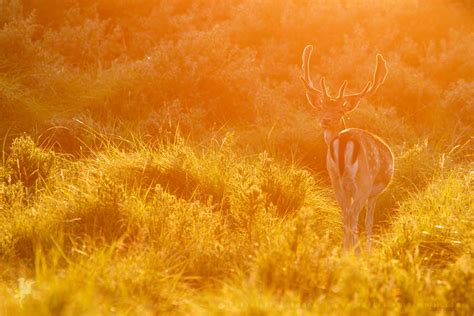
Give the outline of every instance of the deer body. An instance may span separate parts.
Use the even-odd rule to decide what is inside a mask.
[[[365,225],[367,234],[367,249],[370,250],[372,233],[373,220],[376,198],[389,184],[393,175],[394,165],[393,155],[388,145],[377,136],[367,131],[356,128],[346,129],[343,118],[344,114],[356,108],[362,97],[375,92],[384,81],[387,73],[386,64],[381,55],[377,55],[377,63],[373,81],[368,83],[361,93],[349,95],[344,94],[347,82],[342,83],[337,99],[329,96],[323,79],[321,79],[321,91],[314,88],[309,75],[309,60],[313,46],[307,46],[303,53],[303,73],[302,80],[306,87],[306,93],[309,103],[320,112],[321,122],[324,138],[328,148],[326,163],[332,186],[335,192],[336,198],[342,210],[344,233],[344,250],[355,248],[358,253],[357,238],[358,230],[357,225],[361,210],[367,202],[367,209]]]
[[[389,185],[393,172],[393,156],[388,146],[378,137],[366,131],[354,128],[350,128],[342,131],[329,143],[327,157],[327,168],[337,200],[343,211],[344,237],[344,248],[347,249],[357,245],[358,219],[362,208],[368,201],[365,226],[367,233],[367,248],[370,249],[371,245],[373,219],[376,197]]]

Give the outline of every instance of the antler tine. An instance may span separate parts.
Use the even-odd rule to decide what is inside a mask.
[[[324,99],[325,98],[330,98],[328,93],[327,88],[325,84],[325,79],[323,76],[320,81],[320,85],[323,92]]]
[[[385,59],[383,57],[381,54],[377,54],[376,57],[376,65],[374,73],[373,82],[373,84],[370,90],[372,90],[369,92],[376,92],[379,87],[383,84],[386,78],[388,71]]]
[[[311,54],[313,49],[313,45],[307,45],[304,50],[303,52],[302,59],[302,65],[303,75],[302,79],[304,80],[307,85],[313,88],[313,86],[309,73],[309,63]]]
[[[369,81],[361,92],[355,94],[345,95],[343,97],[345,101],[344,107],[346,112],[349,112],[356,108],[360,102],[362,98],[377,91],[379,87],[383,84],[386,78],[388,72],[386,62],[381,54],[377,54],[376,59],[376,64],[374,73],[373,77],[373,81]]]
[[[376,57],[376,64],[372,81],[368,83],[368,89],[364,89],[362,93],[362,95],[375,93],[378,89],[384,82],[387,75],[388,71],[385,60],[381,54],[377,54]]]
[[[378,89],[384,82],[386,78],[388,71],[385,59],[383,57],[381,54],[377,54],[376,59],[376,64],[374,73],[372,81],[369,81],[361,92],[355,94],[344,96],[347,97],[354,97],[361,98],[369,94],[375,93]]]
[[[347,81],[346,79],[341,86],[339,90],[338,99],[340,99],[344,97],[344,92],[348,82]]]
[[[373,84],[372,80],[371,82],[370,80],[363,89],[358,95],[362,97],[363,96],[371,92],[372,92]]]
[[[302,66],[303,76],[301,76],[301,79],[307,89],[314,92],[321,93],[320,91],[314,88],[309,72],[309,66],[311,54],[313,49],[313,45],[307,45],[304,50],[302,56]]]

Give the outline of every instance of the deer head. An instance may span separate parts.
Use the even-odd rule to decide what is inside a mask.
[[[345,128],[343,118],[345,114],[355,109],[359,104],[362,98],[367,96],[376,92],[379,87],[383,84],[387,75],[387,68],[386,63],[382,55],[377,54],[376,59],[376,63],[373,80],[368,82],[361,92],[353,94],[345,94],[345,90],[347,86],[347,81],[344,81],[341,86],[337,97],[333,97],[329,95],[325,82],[325,78],[321,77],[319,90],[314,87],[309,74],[309,67],[310,57],[313,49],[312,45],[307,45],[304,50],[302,57],[302,66],[303,74],[301,78],[306,88],[306,94],[309,104],[320,112],[321,125],[323,129],[325,142],[328,144],[335,135]]]

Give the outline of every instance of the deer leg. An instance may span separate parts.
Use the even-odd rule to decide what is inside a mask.
[[[333,184],[335,191],[336,199],[338,203],[342,210],[343,235],[343,250],[344,252],[348,251],[351,247],[351,221],[350,223],[351,218],[350,216],[351,204],[349,199],[347,195],[343,191],[339,189],[339,186]]]
[[[359,256],[360,250],[358,243],[358,221],[360,212],[362,208],[362,202],[359,200],[355,201],[354,202],[350,213],[351,219],[351,247],[354,247],[355,254]]]
[[[343,247],[344,251],[348,251],[351,247],[351,221],[350,210],[347,206],[342,209],[343,225]]]
[[[371,249],[372,237],[372,232],[373,222],[374,212],[376,201],[376,196],[371,196],[373,197],[369,197],[368,202],[365,221],[365,225],[367,237],[367,243],[366,247],[368,253]]]

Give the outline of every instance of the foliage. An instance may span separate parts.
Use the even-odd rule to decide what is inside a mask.
[[[15,314],[41,310],[43,314],[60,313],[103,313],[105,309],[119,312],[146,313],[165,311],[176,313],[228,313],[250,311],[293,313],[295,309],[302,309],[303,313],[327,313],[335,309],[350,314],[356,311],[385,310],[407,313],[436,309],[462,312],[472,309],[472,249],[474,241],[470,224],[472,220],[472,176],[459,166],[439,170],[425,188],[405,196],[389,226],[378,234],[374,251],[359,258],[340,254],[341,233],[340,211],[332,200],[330,191],[297,166],[286,166],[270,159],[267,153],[250,157],[237,156],[229,139],[205,146],[202,152],[178,138],[176,142],[162,144],[153,148],[137,140],[128,152],[111,145],[93,157],[76,160],[63,160],[47,176],[48,190],[38,190],[35,197],[25,202],[21,182],[3,187],[0,223],[3,233],[0,242],[1,259],[7,268],[2,275],[0,290],[2,311]],[[178,176],[189,180],[179,187],[174,182]],[[16,294],[11,292],[13,279],[18,281]],[[76,289],[73,293],[67,290],[73,283]]]
[[[185,0],[171,3],[163,1],[114,1],[83,1],[79,4],[52,5],[50,1],[39,3],[7,1],[2,5],[3,18],[0,30],[0,68],[3,75],[0,86],[1,113],[6,122],[16,121],[17,128],[23,131],[33,123],[49,125],[57,113],[71,117],[87,113],[104,124],[113,120],[142,125],[152,113],[167,113],[167,109],[179,103],[179,111],[173,116],[199,116],[204,127],[199,134],[193,131],[193,137],[198,137],[210,127],[221,127],[222,123],[267,122],[267,129],[289,114],[300,109],[305,103],[299,80],[299,55],[305,44],[314,43],[317,51],[312,62],[314,75],[325,75],[334,91],[343,79],[348,79],[350,92],[360,89],[369,78],[373,61],[370,56],[381,51],[389,62],[390,73],[385,85],[373,99],[378,107],[395,109],[396,114],[389,114],[396,120],[406,120],[415,124],[419,133],[445,116],[443,123],[446,131],[450,131],[460,116],[464,126],[470,127],[469,105],[460,105],[461,100],[469,100],[474,65],[471,58],[473,50],[472,13],[463,6],[444,1],[369,2],[264,1],[227,0],[211,6],[205,2],[196,3]],[[18,110],[27,112],[20,117],[14,115]],[[420,20],[441,22],[420,24]]]
[[[5,164],[5,169],[11,172],[8,176],[8,182],[13,183],[22,182],[24,186],[29,187],[35,185],[38,180],[47,178],[54,162],[54,153],[36,146],[33,140],[28,135],[14,139],[10,148],[10,153]]]

